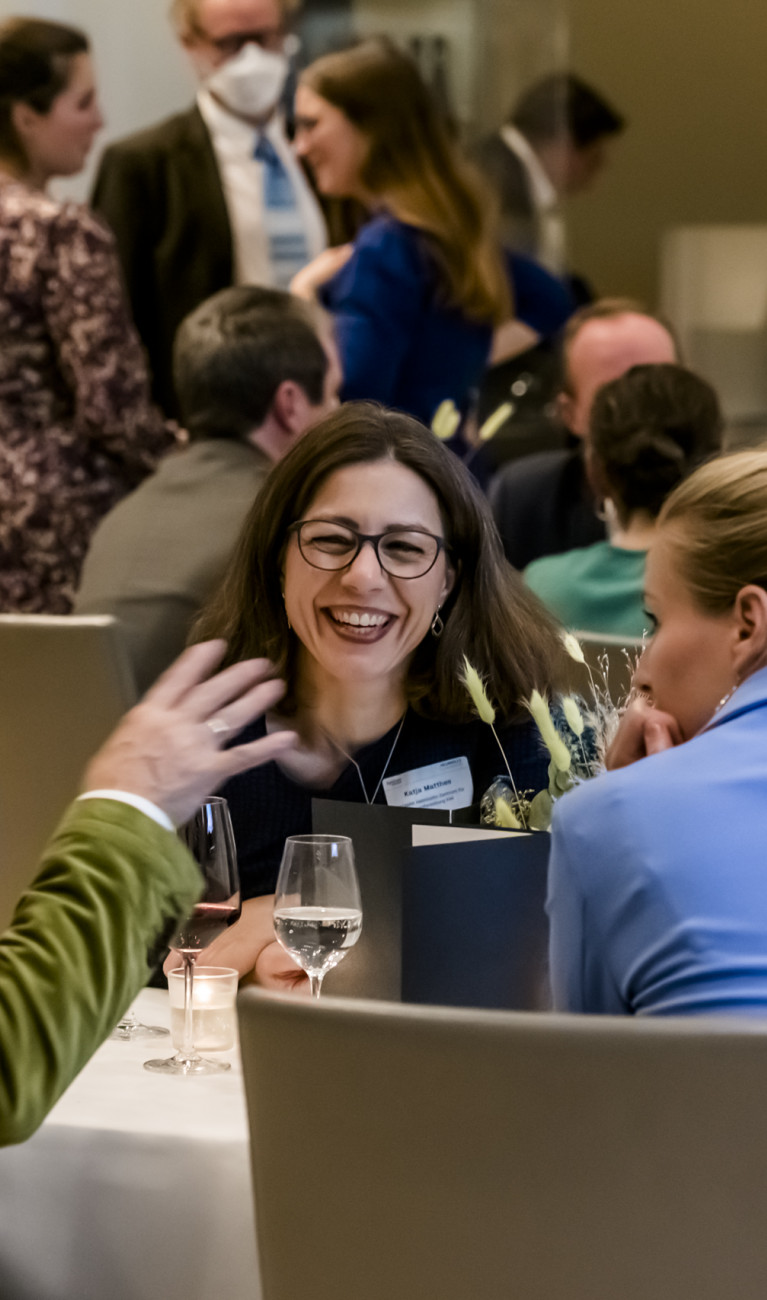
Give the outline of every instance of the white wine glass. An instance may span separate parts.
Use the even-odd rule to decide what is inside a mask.
[[[274,914],[275,934],[282,947],[308,975],[312,997],[319,998],[324,975],[339,963],[359,938],[362,925],[362,909],[351,838],[331,835],[299,835],[286,840],[275,893]]]
[[[230,1069],[229,1063],[212,1061],[202,1057],[194,1048],[193,991],[195,962],[202,951],[240,917],[241,909],[235,842],[227,801],[219,796],[204,801],[194,817],[177,832],[199,864],[204,884],[203,893],[190,916],[179,928],[171,944],[182,956],[184,971],[184,1026],[183,1047],[172,1057],[145,1061],[145,1068],[149,1071],[183,1075],[216,1073]]]

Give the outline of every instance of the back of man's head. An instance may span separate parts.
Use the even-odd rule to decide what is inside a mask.
[[[598,390],[636,365],[671,364],[679,362],[679,348],[673,330],[669,324],[632,299],[601,299],[575,313],[566,326],[562,347],[562,382],[559,402],[561,419],[571,433],[582,438],[587,434],[592,403]]]
[[[259,429],[269,414],[279,386],[288,380],[300,387],[313,407],[322,404],[329,360],[320,336],[325,320],[321,309],[288,293],[259,286],[241,286],[224,289],[203,303],[182,321],[174,342],[174,379],[183,422],[193,440],[217,438],[244,439]]]
[[[535,144],[554,139],[567,133],[577,148],[584,148],[605,137],[620,133],[625,128],[625,119],[600,94],[574,74],[562,72],[551,74],[534,83],[519,99],[512,112],[510,121],[531,143]]]

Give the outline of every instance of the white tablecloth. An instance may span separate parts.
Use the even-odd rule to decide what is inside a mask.
[[[230,1300],[257,1300],[260,1295],[250,1179],[247,1118],[238,1052],[220,1054],[233,1063],[227,1074],[191,1078],[158,1076],[143,1070],[143,1060],[173,1054],[169,1037],[105,1043],[51,1113],[39,1132],[23,1146],[0,1149],[0,1298],[6,1300],[206,1300],[220,1294]],[[169,1026],[168,996],[163,990],[144,990],[134,1005],[143,1022]]]

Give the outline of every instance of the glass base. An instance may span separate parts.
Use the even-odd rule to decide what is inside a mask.
[[[230,1070],[231,1066],[229,1062],[218,1062],[199,1056],[187,1057],[178,1052],[175,1056],[163,1059],[155,1059],[144,1062],[144,1068],[151,1072],[178,1075],[201,1075],[217,1073]]]
[[[145,1025],[130,1017],[124,1017],[115,1027],[110,1036],[110,1040],[116,1040],[131,1041],[144,1038],[169,1036],[170,1031],[164,1027]]]

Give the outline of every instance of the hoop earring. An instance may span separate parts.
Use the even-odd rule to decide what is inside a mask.
[[[432,635],[436,640],[441,636],[444,630],[444,623],[440,616],[439,608],[435,614],[431,624],[430,629]]]

